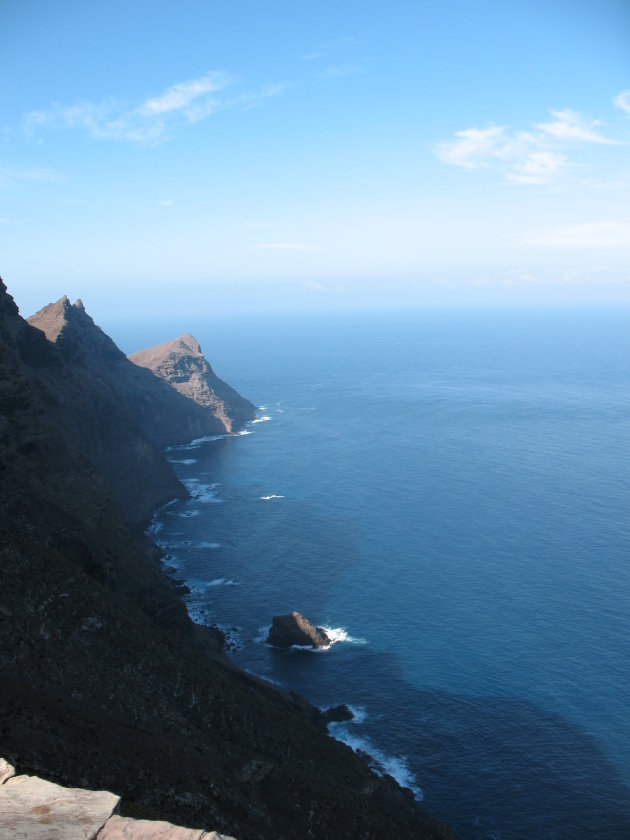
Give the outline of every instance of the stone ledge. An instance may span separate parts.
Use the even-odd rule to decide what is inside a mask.
[[[93,840],[99,830],[118,808],[120,797],[106,791],[92,791],[62,787],[37,777],[25,776],[12,776],[0,786],[0,840]]]
[[[96,836],[96,840],[233,840],[235,839],[214,831],[208,832],[198,829],[191,829],[175,826],[170,823],[161,821],[139,820],[121,817],[115,815],[110,818]]]
[[[34,776],[16,775],[13,766],[0,757],[0,840],[235,840],[212,830],[183,828],[164,821],[138,820],[117,816],[121,797],[107,791],[92,791],[74,788],[66,788]]]

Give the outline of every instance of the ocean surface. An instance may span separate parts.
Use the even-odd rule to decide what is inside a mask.
[[[158,511],[151,530],[166,552],[166,571],[189,584],[188,608],[194,618],[226,629],[236,663],[327,707],[344,701],[357,712],[353,722],[331,726],[332,734],[371,754],[376,772],[389,772],[416,793],[428,811],[452,824],[464,840],[630,839],[630,311],[576,309],[300,316],[204,322],[189,325],[219,375],[260,406],[258,419],[237,436],[201,440],[169,450],[168,456],[193,497]],[[296,610],[333,631],[337,642],[324,652],[273,650],[263,642],[273,615]],[[123,332],[114,335],[127,352],[175,336]]]

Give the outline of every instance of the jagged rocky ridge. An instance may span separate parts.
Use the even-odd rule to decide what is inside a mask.
[[[322,715],[302,699],[238,671],[220,652],[212,633],[193,625],[171,584],[161,575],[156,547],[142,535],[141,525],[157,503],[183,491],[159,450],[169,438],[168,414],[158,415],[152,427],[150,410],[137,415],[125,379],[130,365],[79,306],[62,299],[48,315],[60,327],[53,340],[23,320],[0,280],[0,752],[22,773],[35,774],[69,786],[114,789],[124,797],[128,815],[168,820],[182,825],[208,825],[244,840],[284,838],[445,838],[453,835],[422,812],[412,798],[389,778],[377,779],[357,754],[327,736]],[[128,507],[132,494],[142,497]],[[45,324],[40,312],[33,323]]]
[[[218,393],[212,391],[212,383],[207,384],[204,392],[205,402],[200,404],[193,389],[184,395],[147,369],[131,362],[87,314],[81,301],[71,304],[66,296],[29,317],[28,323],[43,332],[59,351],[66,379],[71,369],[74,390],[71,395],[63,395],[65,408],[70,397],[78,414],[78,424],[64,409],[60,413],[61,427],[72,440],[84,443],[84,453],[103,475],[133,525],[144,522],[159,504],[183,493],[171,467],[163,460],[162,449],[169,444],[185,443],[198,437],[232,431],[255,417],[255,407],[212,374],[217,384]],[[190,358],[201,367],[200,351]],[[186,357],[182,353],[182,364],[186,364]]]

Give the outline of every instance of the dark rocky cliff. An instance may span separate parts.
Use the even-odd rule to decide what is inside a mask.
[[[86,312],[80,300],[73,304],[65,297],[28,318],[29,324],[43,331],[49,340],[55,343],[65,360],[88,371],[101,389],[105,388],[127,414],[130,423],[139,427],[161,446],[187,442],[196,437],[233,431],[255,417],[255,407],[215,375],[194,338],[187,336],[141,352],[127,358]]]
[[[151,506],[180,489],[147,426],[141,428],[110,373],[129,364],[105,336],[84,346],[68,324],[88,318],[80,306],[58,303],[65,323],[52,341],[22,319],[0,280],[0,753],[24,773],[33,773],[70,786],[116,789],[135,815],[194,825],[209,825],[240,838],[451,838],[450,832],[430,819],[390,778],[377,779],[357,755],[325,734],[321,716],[301,698],[282,692],[237,670],[218,652],[212,636],[191,623],[179,598],[160,571],[155,548],[136,527]],[[121,478],[114,467],[122,457],[128,459]],[[142,494],[142,502],[129,508],[130,493]]]

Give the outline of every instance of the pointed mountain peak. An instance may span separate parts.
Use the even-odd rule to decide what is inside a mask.
[[[48,340],[57,344],[65,357],[98,356],[108,363],[125,357],[114,343],[94,322],[86,311],[82,301],[78,299],[73,306],[68,297],[65,295],[56,302],[48,305],[28,319],[29,324],[44,332]]]
[[[197,340],[190,334],[187,333],[179,337],[147,349],[140,351],[129,356],[129,359],[137,365],[154,369],[169,358],[173,359],[177,357],[198,357],[203,360],[203,355],[202,350]]]
[[[185,352],[191,353],[195,355],[203,355],[201,347],[197,340],[190,334],[186,333],[173,341],[174,347],[180,347]]]
[[[13,298],[9,293],[5,283],[0,276],[0,315],[5,314],[9,314],[14,317],[18,315],[19,310]]]
[[[255,407],[224,382],[217,377],[205,357],[197,340],[191,334],[187,333],[177,338],[128,356],[129,360],[140,367],[147,368],[164,380],[182,395],[204,407],[209,408],[222,423],[227,431],[231,431],[255,417]]]

